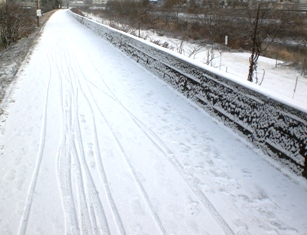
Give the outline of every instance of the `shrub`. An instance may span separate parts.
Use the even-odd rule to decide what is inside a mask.
[[[32,16],[30,11],[21,7],[21,6],[15,3],[9,3],[5,4],[3,2],[0,6],[0,40],[4,48],[6,48],[16,41],[21,38],[29,35],[34,29],[34,24],[33,23],[34,19]]]
[[[72,8],[71,10],[72,12],[81,16],[85,16],[82,12],[81,10],[80,12],[80,10],[76,8]]]

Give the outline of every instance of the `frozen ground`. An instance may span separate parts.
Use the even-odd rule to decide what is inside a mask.
[[[4,113],[1,117],[0,154],[0,234],[203,234],[307,234],[307,185],[305,180],[292,174],[228,129],[191,103],[160,80],[126,57],[122,53],[81,25],[62,10],[55,13],[47,23],[31,56],[27,58],[18,74],[17,79],[7,100]]]

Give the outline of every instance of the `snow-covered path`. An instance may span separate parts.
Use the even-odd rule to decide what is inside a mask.
[[[55,13],[46,25],[35,49],[20,71],[4,115],[1,116],[0,157],[0,234],[204,234],[307,234],[307,190],[306,181],[291,174],[272,161],[268,161],[266,156],[192,104],[161,81],[126,57],[122,53],[78,23],[63,10]]]

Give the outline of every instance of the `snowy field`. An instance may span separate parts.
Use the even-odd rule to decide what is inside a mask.
[[[158,36],[155,31],[149,30],[141,30],[140,31],[131,28],[128,32],[138,35],[148,41],[157,43],[161,46],[166,43],[169,49],[185,56],[195,61],[210,65],[217,70],[220,70],[236,76],[238,80],[247,80],[247,76],[249,67],[249,58],[252,54],[249,52],[236,52],[230,51],[224,46],[222,50],[217,49],[217,45],[214,46],[212,51],[212,45],[201,45],[165,36]],[[287,100],[287,103],[291,103],[295,106],[305,109],[307,109],[307,79],[306,75],[302,75],[301,72],[287,65],[287,63],[264,57],[260,57],[258,63],[258,68],[254,78],[258,77],[258,83],[264,91],[269,93],[278,99]],[[109,21],[101,18],[95,15],[84,12],[85,16],[97,22],[105,24],[109,24]],[[127,29],[128,27],[120,25],[118,26]]]
[[[0,122],[0,234],[164,234],[307,234],[307,181],[289,172],[250,144],[191,103],[164,83],[70,17],[66,9],[55,12],[46,25],[32,55],[28,57],[18,75]]]

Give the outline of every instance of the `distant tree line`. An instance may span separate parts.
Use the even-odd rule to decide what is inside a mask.
[[[62,5],[62,0],[40,0],[41,8],[44,11],[42,12],[47,12],[52,10],[60,8]]]
[[[257,60],[260,55],[264,55],[275,58],[287,60],[290,53],[296,53],[292,62],[302,67],[306,66],[307,48],[302,47],[300,50],[293,50],[293,47],[285,45],[284,41],[306,40],[307,36],[307,22],[304,14],[295,11],[289,6],[285,9],[280,9],[270,3],[263,3],[260,5],[248,5],[248,2],[236,1],[220,1],[208,0],[201,3],[195,0],[188,3],[184,0],[166,0],[163,5],[154,4],[146,0],[140,2],[122,1],[109,1],[106,5],[105,11],[100,10],[103,16],[121,23],[129,24],[133,27],[141,27],[145,29],[153,29],[162,34],[176,36],[186,40],[196,40],[203,41],[210,44],[217,43],[223,44],[225,36],[228,35],[228,47],[236,49],[250,50],[253,54],[250,59],[251,65],[248,77],[248,81],[253,81],[253,71],[257,70]]]

